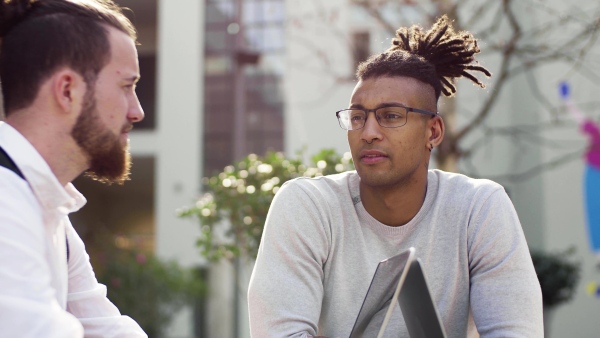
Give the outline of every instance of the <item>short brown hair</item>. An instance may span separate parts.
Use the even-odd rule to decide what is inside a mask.
[[[123,14],[121,9],[111,0],[0,0],[0,76],[5,112],[8,117],[12,111],[28,107],[35,99],[42,82],[60,68],[66,66],[71,68],[83,76],[88,87],[92,87],[99,72],[110,60],[110,44],[108,38],[108,27],[113,27],[127,34],[135,41],[136,31],[132,24]]]

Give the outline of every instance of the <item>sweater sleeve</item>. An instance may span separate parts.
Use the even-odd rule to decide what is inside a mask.
[[[323,296],[323,265],[326,263],[329,243],[328,235],[324,226],[326,221],[319,207],[320,202],[307,194],[297,183],[289,182],[280,189],[270,206],[255,266],[251,277],[248,294],[251,337],[299,337],[316,336]]]
[[[517,214],[509,198],[503,189],[497,189],[488,197],[474,213],[469,225],[469,242],[470,296],[471,308],[476,326],[482,338],[501,337],[543,337],[542,306],[541,291],[528,248]]]

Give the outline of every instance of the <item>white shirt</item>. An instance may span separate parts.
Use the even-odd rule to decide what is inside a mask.
[[[106,298],[106,287],[97,282],[83,243],[70,222],[67,214],[79,210],[87,201],[70,183],[63,187],[39,153],[19,132],[4,122],[0,122],[0,145],[16,164],[27,180],[24,180],[10,170],[0,166],[0,337],[147,337],[137,323],[127,316],[122,316],[117,308]],[[69,259],[67,264],[66,236],[69,244]]]

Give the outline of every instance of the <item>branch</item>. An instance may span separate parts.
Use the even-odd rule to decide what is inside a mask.
[[[492,93],[487,99],[477,116],[461,130],[457,133],[454,142],[458,143],[461,139],[475,128],[479,126],[489,114],[498,97],[502,87],[508,78],[509,76],[509,65],[515,51],[515,47],[522,35],[522,30],[513,13],[510,7],[510,0],[503,0],[503,7],[513,31],[511,39],[504,51],[501,63],[500,72],[499,76],[494,84]]]
[[[582,156],[584,150],[578,150],[578,151],[562,156],[549,162],[540,164],[520,173],[494,176],[486,176],[486,178],[496,181],[507,181],[515,183],[522,182],[542,173],[543,172],[548,171],[567,163],[573,160]]]
[[[474,27],[481,19],[485,18],[486,13],[494,8],[492,4],[496,4],[498,0],[492,0],[490,1],[484,1],[471,12],[471,16],[463,21],[465,22],[464,27]],[[497,10],[493,20],[491,22],[490,28],[481,31],[476,34],[479,39],[484,39],[487,35],[486,30],[492,32],[496,32],[502,17],[501,5]]]
[[[585,40],[589,39],[595,41],[600,25],[600,20],[596,20],[585,27],[581,32],[571,35],[574,36],[566,41],[549,53],[529,60],[525,63],[511,70],[512,73],[521,73],[541,63],[563,60],[570,61],[576,64],[581,60],[580,58],[585,56],[592,46],[591,42]],[[522,55],[531,54],[542,54],[540,51],[540,47],[535,45],[519,48],[518,53]],[[578,49],[573,48],[577,45],[583,41],[584,46]]]
[[[435,10],[434,17],[439,17],[445,13],[450,19],[454,21],[455,28],[460,29],[461,26],[459,20],[457,13],[458,6],[458,2],[453,3],[449,0],[430,0],[434,5]]]
[[[494,136],[504,137],[516,143],[515,149],[523,149],[528,146],[534,145],[538,147],[546,147],[553,150],[562,149],[566,151],[571,151],[574,147],[579,148],[581,143],[580,140],[558,140],[542,136],[552,133],[552,129],[563,128],[575,129],[578,127],[572,124],[570,120],[559,120],[557,121],[548,121],[540,123],[536,123],[503,127],[494,127],[494,128],[483,126],[481,132],[481,136],[473,141],[462,154],[461,160],[464,160],[465,165],[470,168],[471,174],[477,174],[477,170],[473,170],[474,166],[473,163],[468,163],[475,153],[480,150],[489,145]],[[596,106],[597,103],[591,102],[586,102],[585,106]],[[489,150],[485,153],[491,153]]]
[[[540,90],[537,82],[531,72],[525,72],[525,77],[534,97],[540,104],[546,108],[548,112],[550,112],[552,116],[557,116],[557,110],[555,107]]]
[[[385,19],[380,11],[381,5],[375,5],[366,0],[363,1],[353,1],[353,3],[359,7],[364,9],[371,17],[375,19],[378,24],[380,25],[387,31],[394,36],[397,28],[392,25]]]

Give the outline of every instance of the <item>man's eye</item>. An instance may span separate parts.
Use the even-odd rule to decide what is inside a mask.
[[[403,119],[403,115],[400,113],[394,112],[385,112],[382,117],[387,120]]]
[[[364,120],[364,116],[362,115],[351,115],[350,118],[351,121],[360,121]]]

